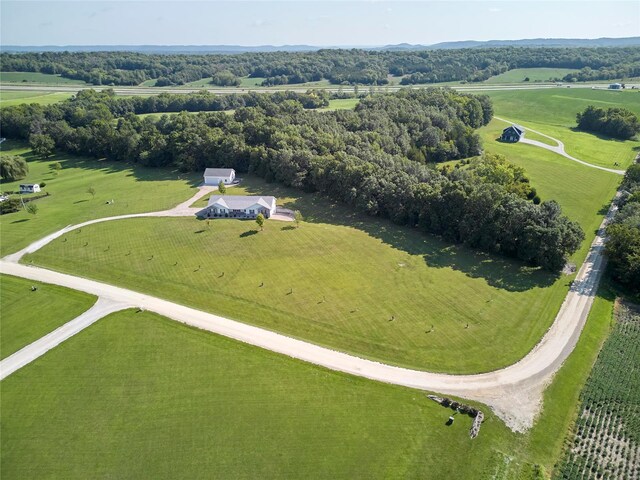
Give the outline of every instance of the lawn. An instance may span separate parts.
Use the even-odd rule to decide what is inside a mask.
[[[4,91],[0,89],[0,107],[5,107],[17,105],[25,103],[29,104],[34,103],[45,105],[59,102],[69,98],[74,94],[61,92],[55,93],[32,91]]]
[[[335,99],[329,101],[329,106],[324,108],[318,109],[320,111],[327,111],[347,109],[354,109],[357,104],[359,103],[359,99],[355,98],[349,98],[345,99]]]
[[[264,231],[258,233],[254,222],[234,220],[212,220],[209,225],[194,218],[135,219],[95,225],[59,239],[25,259],[62,271],[78,273],[190,305],[321,344],[392,363],[429,370],[461,373],[487,371],[515,362],[532,348],[553,320],[567,290],[568,277],[555,278],[552,274],[527,268],[517,262],[457,247],[416,231],[357,214],[314,195],[307,195],[248,176],[239,187],[228,188],[228,194],[274,194],[282,206],[301,210],[308,220],[298,229],[276,221],[268,221]],[[433,324],[436,333],[426,334]],[[194,206],[206,205],[205,198]],[[83,267],[92,264],[90,273]]]
[[[576,72],[579,70],[563,68],[521,68],[507,71],[507,72],[491,77],[484,83],[495,84],[529,83],[538,82],[547,82],[557,78],[563,78],[565,75]],[[529,82],[525,82],[525,78],[529,77]]]
[[[59,75],[38,73],[39,72],[0,72],[0,82],[5,83],[35,84],[50,85],[89,85],[85,81],[66,78]]]
[[[567,153],[592,164],[613,168],[617,162],[622,169],[629,166],[640,149],[640,141],[622,141],[575,130],[577,113],[582,111],[589,105],[604,107],[625,107],[640,116],[640,93],[630,91],[624,92],[584,89],[553,89],[518,91],[494,91],[484,92],[493,99],[496,115],[529,127],[556,138],[564,142]],[[502,128],[507,124],[501,123]]]
[[[599,296],[576,349],[556,376],[545,397],[545,408],[535,427],[525,435],[513,434],[485,407],[487,417],[477,438],[471,441],[467,434],[472,419],[459,415],[451,427],[444,426],[451,412],[426,399],[424,393],[330,371],[179,324],[147,312],[122,311],[106,317],[2,382],[1,466],[4,475],[13,478],[72,478],[125,477],[144,478],[207,477],[214,471],[219,478],[386,478],[533,479],[540,469],[549,473],[560,453],[565,432],[573,418],[579,390],[589,371],[611,320],[611,299]]]
[[[2,192],[16,191],[19,183],[47,183],[43,190],[51,195],[36,201],[39,210],[35,216],[24,211],[0,216],[0,252],[2,256],[16,251],[34,241],[65,226],[94,218],[130,213],[167,209],[189,198],[195,191],[193,187],[200,182],[200,173],[182,174],[167,169],[147,168],[112,162],[100,161],[60,153],[45,160],[37,159],[22,143],[6,141],[2,145],[2,153],[21,155],[29,161],[30,172],[24,180],[0,184]],[[61,162],[62,170],[58,173],[50,167],[55,162]],[[89,187],[96,189],[95,198],[86,192]],[[112,204],[106,203],[114,199]]]
[[[0,358],[5,358],[27,345],[38,339],[79,315],[90,308],[96,299],[90,295],[81,292],[47,284],[5,275],[0,275],[0,310],[1,314],[0,331]],[[31,291],[31,286],[37,286],[37,291]]]

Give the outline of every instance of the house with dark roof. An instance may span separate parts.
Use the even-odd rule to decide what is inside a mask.
[[[236,174],[235,169],[221,168],[206,168],[203,176],[205,185],[218,185],[221,181],[225,184],[230,184],[234,181]]]
[[[256,218],[258,214],[262,214],[266,218],[271,217],[276,211],[276,198],[272,196],[215,195],[210,197],[207,207],[206,207],[195,214],[201,218]]]
[[[514,124],[504,129],[502,134],[499,140],[506,142],[518,142],[524,137],[525,131],[524,127]]]

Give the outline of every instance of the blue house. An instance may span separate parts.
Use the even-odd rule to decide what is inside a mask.
[[[523,138],[525,133],[525,129],[521,126],[514,124],[504,129],[500,139],[505,142],[518,142]]]

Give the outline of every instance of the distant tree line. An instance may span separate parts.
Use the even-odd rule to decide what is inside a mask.
[[[209,77],[214,85],[239,85],[241,77],[264,78],[263,85],[290,85],[325,79],[334,84],[386,85],[390,74],[402,78],[402,84],[430,83],[450,81],[477,82],[514,68],[543,67],[582,69],[579,73],[571,74],[571,79],[586,80],[618,78],[640,76],[640,47],[580,48],[501,47],[496,48],[410,51],[412,52],[326,49],[314,52],[267,52],[230,55],[216,54],[196,55],[176,54],[170,55],[127,52],[60,52],[0,54],[0,70],[34,72],[60,75],[67,78],[82,80],[95,85],[136,85],[154,79],[157,86],[181,85]]]
[[[601,133],[614,138],[625,140],[633,137],[640,132],[640,123],[637,116],[632,112],[624,108],[616,107],[606,109],[590,105],[584,111],[577,114],[577,124],[579,129],[592,132]]]
[[[610,270],[615,279],[626,286],[634,293],[640,293],[640,164],[635,164],[627,170],[621,189],[623,193],[619,205],[619,210],[613,221],[607,229],[606,253],[608,257]]]
[[[58,150],[120,161],[130,161],[153,167],[172,166],[184,171],[200,171],[207,167],[229,167],[306,191],[320,193],[371,215],[386,217],[399,224],[414,226],[454,242],[510,256],[553,270],[561,269],[567,256],[576,250],[584,237],[580,226],[564,217],[555,201],[533,203],[536,196],[522,170],[495,156],[486,156],[454,168],[437,169],[432,162],[478,156],[481,151],[481,143],[475,129],[488,123],[493,115],[489,97],[463,94],[447,89],[404,90],[390,95],[377,94],[363,99],[355,109],[323,112],[305,110],[301,102],[286,95],[259,94],[254,106],[236,108],[233,115],[222,113],[179,114],[155,119],[137,117],[130,109],[121,117],[122,100],[135,103],[142,100],[116,99],[111,92],[83,92],[69,101],[47,106],[25,105],[4,108],[1,123],[5,136],[25,139],[34,134],[51,136]]]

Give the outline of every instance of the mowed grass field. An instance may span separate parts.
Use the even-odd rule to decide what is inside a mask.
[[[508,84],[525,82],[525,78],[529,78],[529,82],[525,83],[540,82],[546,82],[551,81],[556,78],[563,78],[565,75],[576,72],[579,70],[563,68],[521,68],[519,69],[514,69],[492,77],[485,81],[484,83],[495,84]]]
[[[87,310],[95,303],[96,299],[90,295],[80,292],[52,285],[5,275],[0,275],[0,358],[6,358],[20,349],[54,330]],[[37,291],[31,291],[31,286],[37,286]]]
[[[90,226],[56,240],[33,255],[25,256],[25,261],[114,283],[342,350],[386,362],[435,371],[466,373],[492,370],[515,362],[534,346],[551,323],[567,291],[569,278],[528,268],[517,262],[453,246],[418,231],[360,215],[312,194],[307,195],[247,176],[240,187],[227,188],[230,194],[275,194],[280,205],[302,211],[309,221],[297,228],[288,222],[268,221],[263,232],[251,221],[220,219],[207,222],[189,218],[134,219]],[[204,198],[193,206],[205,206]],[[91,272],[86,271],[85,264],[92,264]]]
[[[615,91],[584,89],[552,89],[517,91],[490,91],[485,93],[493,99],[495,114],[508,120],[513,121],[556,138],[564,142],[567,153],[582,160],[597,165],[613,168],[617,162],[620,168],[627,168],[640,150],[640,140],[623,141],[576,130],[576,114],[583,111],[589,105],[606,108],[615,107],[625,107],[640,116],[640,91]],[[500,123],[500,127],[504,128],[508,124]],[[485,140],[485,147],[490,148],[489,143]]]
[[[17,105],[25,103],[29,104],[34,103],[45,105],[59,102],[69,98],[74,94],[59,92],[55,93],[31,91],[4,91],[0,88],[0,108]]]
[[[12,253],[45,236],[67,225],[79,223],[89,219],[123,214],[167,209],[187,199],[195,193],[194,185],[199,184],[200,174],[182,174],[166,169],[155,169],[90,159],[64,154],[58,154],[45,160],[36,158],[23,143],[7,141],[2,144],[2,154],[22,155],[29,163],[29,173],[25,179],[14,182],[1,182],[0,187],[1,192],[17,191],[20,183],[47,183],[43,191],[51,194],[34,202],[39,208],[37,215],[32,215],[23,210],[19,212],[0,216],[0,256]],[[60,162],[62,169],[57,173],[52,167],[53,162]],[[94,197],[86,191],[92,186],[96,192]],[[112,204],[106,203],[113,200]]]
[[[0,82],[5,83],[33,84],[54,85],[89,85],[85,81],[66,78],[59,75],[49,74],[45,74],[37,72],[0,72]]]
[[[108,316],[2,381],[1,469],[8,478],[94,478],[98,477],[171,478],[206,478],[214,471],[219,478],[382,478],[537,479],[542,472],[550,473],[561,451],[564,435],[573,417],[580,387],[588,374],[611,320],[612,300],[606,295],[598,297],[579,343],[546,392],[544,412],[528,434],[513,434],[484,406],[486,419],[476,440],[468,437],[471,419],[458,414],[453,426],[444,425],[452,412],[427,399],[423,392],[388,385],[334,372],[188,327],[147,312],[124,311]]]

